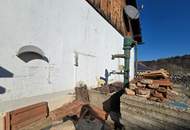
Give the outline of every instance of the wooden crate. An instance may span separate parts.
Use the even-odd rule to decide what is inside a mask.
[[[47,117],[49,113],[48,107],[48,103],[46,102],[42,102],[37,104],[36,104],[25,107],[9,112],[6,113],[6,115],[4,119],[5,119],[4,124],[5,122],[4,126],[5,130],[17,130],[30,124],[46,118],[47,118]]]

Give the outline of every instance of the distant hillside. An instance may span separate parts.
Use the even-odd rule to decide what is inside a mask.
[[[150,68],[154,69],[158,69],[163,68],[169,71],[172,75],[175,74],[173,75],[184,74],[190,74],[190,55],[186,55],[182,56],[179,56],[166,58],[150,61],[142,61],[141,63],[145,65]]]

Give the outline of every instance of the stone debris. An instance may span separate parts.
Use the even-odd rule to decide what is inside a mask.
[[[166,99],[172,99],[178,94],[172,90],[172,85],[173,85],[170,79],[170,75],[166,70],[162,69],[159,70],[151,71],[144,72],[137,76],[137,78],[132,81],[131,82],[129,88],[131,89],[130,94],[134,92],[137,96],[144,97],[150,100],[156,101],[158,102],[162,102]],[[131,92],[132,90],[133,92]]]
[[[151,96],[150,95],[150,90],[148,89],[137,88],[136,90],[135,88],[135,93],[140,96],[141,95],[147,97]]]
[[[172,81],[176,84],[179,84],[187,88],[190,88],[190,73],[188,74],[181,73],[177,74],[172,74],[171,77]]]
[[[127,95],[134,96],[135,94],[135,92],[133,90],[126,88],[125,91]]]
[[[130,83],[129,88],[129,89],[134,90],[138,88],[136,84]]]
[[[149,79],[144,79],[140,80],[140,83],[147,85],[148,83],[148,85],[152,85],[153,84],[153,80]]]

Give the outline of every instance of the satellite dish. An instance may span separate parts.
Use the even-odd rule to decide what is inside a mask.
[[[124,9],[125,11],[125,12],[129,18],[134,19],[138,19],[140,15],[139,10],[138,12],[138,8],[137,10],[134,6],[128,5],[127,6],[126,5]]]

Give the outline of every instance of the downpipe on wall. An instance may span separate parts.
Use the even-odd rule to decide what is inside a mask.
[[[131,49],[137,45],[137,42],[133,40],[133,38],[129,36],[128,36],[124,38],[123,48],[124,52],[124,54],[118,54],[112,55],[112,60],[114,60],[116,58],[124,58],[124,72],[116,72],[113,74],[123,74],[124,76],[124,80],[123,84],[124,88],[128,88],[129,86],[129,80],[130,64],[130,53]]]

